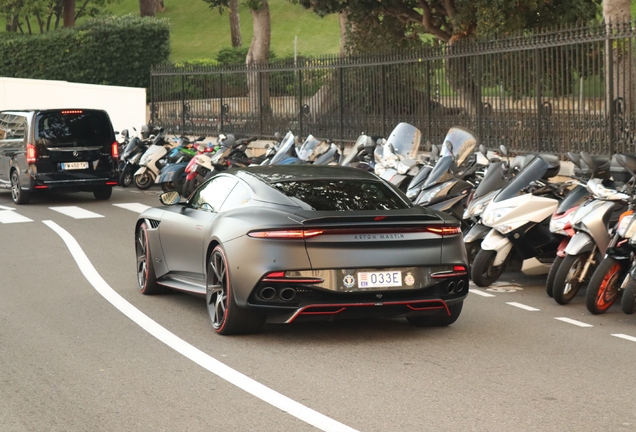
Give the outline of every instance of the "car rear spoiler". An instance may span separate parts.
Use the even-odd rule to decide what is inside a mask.
[[[432,225],[459,226],[459,222],[455,221],[450,223],[434,215],[382,215],[377,214],[375,215],[360,215],[354,216],[350,215],[317,217],[313,218],[303,218],[299,215],[289,215],[288,217],[295,222],[299,223],[304,226],[335,226],[350,225],[354,226],[367,225],[389,224],[394,225]]]

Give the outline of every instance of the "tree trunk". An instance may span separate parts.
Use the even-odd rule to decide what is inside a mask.
[[[13,32],[13,33],[17,32],[18,26],[17,15],[8,14],[6,18],[6,31],[9,32]]]
[[[156,16],[157,6],[157,1],[155,0],[139,0],[140,14],[141,17],[154,17]]]
[[[636,69],[635,59],[631,56],[630,39],[619,39],[606,44],[606,71],[611,67],[612,73],[606,76],[606,97],[607,111],[612,106],[615,123],[615,134],[613,141],[625,141],[633,132],[630,127],[631,119],[636,118],[636,80],[628,75]],[[603,0],[603,18],[606,24],[608,32],[614,32],[623,28],[628,29],[631,18],[630,0]]]
[[[271,25],[269,7],[267,0],[262,0],[259,9],[250,9],[253,19],[253,35],[246,59],[246,66],[251,67],[269,63],[269,59],[271,36]],[[266,114],[271,112],[269,97],[269,81],[267,72],[248,71],[248,88],[250,105],[251,109],[254,114]],[[261,90],[260,95],[258,90],[260,87]]]
[[[74,27],[75,23],[75,0],[63,0],[63,27],[70,28]]]
[[[229,5],[230,9],[229,18],[230,23],[231,39],[232,47],[236,48],[242,46],[242,37],[240,25],[239,6],[239,0],[229,0]]]
[[[167,9],[165,7],[164,0],[156,0],[157,4],[156,5],[156,11],[159,12],[163,12]]]

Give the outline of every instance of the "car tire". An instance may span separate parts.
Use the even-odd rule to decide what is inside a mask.
[[[476,255],[471,267],[471,280],[478,286],[485,287],[490,285],[499,279],[505,270],[507,262],[507,258],[499,267],[492,266],[496,256],[496,251],[492,250],[487,250],[481,249]]]
[[[22,189],[19,176],[19,172],[15,169],[11,171],[11,175],[10,179],[11,183],[11,191],[12,199],[14,203],[19,205],[23,204],[27,204],[30,200],[30,191],[26,191]]]
[[[578,281],[579,276],[584,267],[585,263],[589,257],[590,252],[585,252],[575,255],[566,255],[560,265],[556,273],[553,284],[553,299],[559,304],[564,305],[570,303],[574,298],[582,287],[583,283]]]
[[[94,196],[96,200],[107,200],[111,197],[112,193],[112,187],[100,187],[102,188],[95,189],[93,192]]]
[[[151,254],[147,232],[147,227],[146,223],[142,223],[137,230],[136,235],[135,246],[137,261],[137,278],[139,287],[142,294],[151,295],[162,293],[164,290],[156,283],[156,275],[154,270],[153,259]]]
[[[554,281],[557,272],[563,260],[563,257],[557,256],[554,261],[548,273],[546,281],[546,293],[549,297],[553,297],[553,289]]]
[[[447,326],[452,324],[459,318],[463,305],[463,301],[449,306],[448,305],[449,315],[434,315],[412,316],[406,318],[411,325],[419,327],[434,327]]]
[[[623,292],[620,305],[623,312],[630,315],[636,313],[636,281],[629,276],[629,280],[627,283]]]
[[[593,314],[602,314],[610,308],[616,300],[620,294],[619,290],[622,280],[619,280],[622,268],[619,262],[611,257],[606,257],[601,262],[593,274],[589,282],[586,293],[586,305],[589,311]]]
[[[210,255],[208,260],[206,282],[206,306],[215,332],[222,335],[245,334],[259,332],[264,324],[265,316],[238,307],[235,301],[233,290],[229,276],[227,259],[221,246],[216,246]]]
[[[137,188],[141,190],[146,190],[150,188],[154,183],[154,179],[152,175],[147,171],[144,172],[144,173],[134,176],[134,181]]]

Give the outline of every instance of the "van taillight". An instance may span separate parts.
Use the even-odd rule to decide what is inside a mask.
[[[118,142],[116,141],[114,142],[113,143],[111,149],[112,158],[114,159],[118,159],[119,157],[119,151]]]
[[[32,164],[36,162],[36,149],[34,145],[32,144],[27,144],[26,149],[26,161],[27,163]]]

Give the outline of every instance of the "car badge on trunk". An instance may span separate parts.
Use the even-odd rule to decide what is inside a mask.
[[[413,286],[415,282],[415,278],[410,272],[405,276],[404,281],[407,286]]]
[[[77,158],[79,155],[80,154],[76,151],[74,151],[73,154],[73,156]]]
[[[355,284],[355,278],[351,275],[346,275],[343,280],[343,282],[346,288],[352,288]]]

